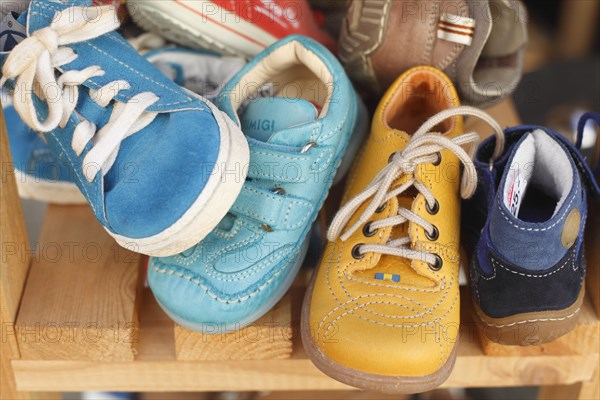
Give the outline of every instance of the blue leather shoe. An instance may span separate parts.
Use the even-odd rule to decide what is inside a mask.
[[[18,16],[10,29],[24,32],[26,37],[4,42],[0,52],[2,71],[1,85],[13,92],[13,105],[23,121],[32,129],[43,134],[57,160],[70,166],[76,183],[90,205],[97,218],[118,243],[138,252],[156,256],[172,255],[189,248],[209,234],[231,207],[243,185],[249,155],[247,144],[239,127],[213,105],[201,97],[182,89],[141,56],[119,35],[113,32],[119,24],[112,6],[92,7],[89,0],[71,0],[64,3],[32,0],[25,10],[19,8],[25,3],[13,2],[2,10]]]
[[[554,340],[575,327],[584,297],[585,260],[583,240],[587,209],[586,191],[598,196],[600,189],[578,149],[560,135],[544,127],[532,126],[519,126],[505,131],[507,144],[504,154],[495,162],[490,164],[491,153],[494,147],[495,139],[484,141],[477,152],[475,159],[480,185],[474,197],[465,204],[463,225],[474,246],[470,269],[470,278],[477,321],[489,339],[503,344],[524,345],[535,345]]]
[[[340,64],[330,52],[313,40],[300,36],[289,36],[266,49],[244,68],[227,84],[216,103],[245,133],[250,146],[250,162],[247,181],[230,212],[211,234],[193,248],[173,257],[150,259],[148,276],[149,284],[161,306],[176,322],[190,329],[210,333],[221,333],[238,329],[258,319],[280,300],[292,283],[306,253],[308,233],[327,194],[342,158],[350,142],[361,141],[369,128],[365,110]]]
[[[84,204],[88,202],[77,186],[75,175],[68,162],[60,162],[54,155],[49,145],[34,131],[25,125],[12,106],[5,103],[4,111],[19,193],[21,197],[56,204]],[[214,100],[224,85],[247,63],[241,58],[222,56],[216,53],[175,47],[166,47],[153,50],[145,54],[145,58],[176,83],[210,100]]]

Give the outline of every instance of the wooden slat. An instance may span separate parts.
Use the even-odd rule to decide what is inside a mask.
[[[16,392],[14,380],[9,360],[19,358],[20,354],[14,331],[14,325],[30,262],[29,244],[21,204],[17,192],[14,172],[3,112],[0,107],[0,219],[0,327],[2,351],[0,353],[0,399],[22,399],[27,398],[26,394]]]
[[[114,391],[246,391],[269,390],[325,390],[348,389],[348,387],[324,375],[308,359],[291,359],[285,360],[237,361],[218,362],[196,361],[173,361],[97,362],[16,360],[12,363],[19,390],[46,390],[79,391],[85,390]],[[562,356],[486,357],[479,351],[478,355],[460,356],[449,379],[441,387],[488,387],[568,384],[590,380],[598,360],[598,355]]]
[[[59,393],[37,393],[17,392],[10,359],[19,359],[20,353],[15,332],[14,325],[24,288],[31,260],[29,249],[29,241],[27,235],[21,203],[18,195],[3,112],[0,106],[0,240],[0,332],[1,336],[0,367],[0,399],[4,400],[37,399],[52,400],[61,398]]]
[[[133,360],[138,328],[136,301],[140,278],[139,269],[144,257],[119,247],[94,218],[88,206],[50,206],[42,228],[41,237],[36,249],[17,322],[16,332],[23,359],[50,360]]]
[[[594,308],[591,303],[588,295],[584,300],[584,305],[581,311],[578,324],[572,331],[561,337],[551,342],[536,346],[506,346],[490,341],[483,331],[479,330],[482,348],[484,353],[490,356],[511,356],[518,357],[526,355],[573,355],[598,354],[600,351],[599,345],[600,329],[600,324]]]
[[[580,400],[595,400],[600,399],[600,376],[598,368],[596,365],[596,373],[591,381],[581,382],[571,385],[563,385],[555,386],[553,385],[541,387],[538,396],[538,400],[563,400],[567,399]]]
[[[350,388],[322,374],[306,357],[299,337],[293,333],[293,353],[291,359],[279,360],[215,361],[176,361],[172,339],[173,324],[158,306],[149,291],[145,291],[141,311],[142,315],[138,347],[139,353],[134,362],[94,362],[27,360],[13,362],[18,388],[30,390],[53,390],[76,391],[80,390],[177,391],[222,391],[299,390],[341,390]],[[541,385],[566,385],[592,379],[594,368],[598,361],[598,354],[560,355],[487,356],[482,352],[477,336],[477,331],[471,316],[470,302],[464,300],[461,305],[462,323],[458,356],[453,373],[443,387],[479,387]],[[308,274],[300,274],[292,290],[292,325],[297,326],[303,292]]]
[[[587,264],[586,275],[587,292],[593,304],[598,315],[600,315],[600,199],[590,199],[588,207],[588,219],[586,223],[586,248]]]
[[[223,334],[210,334],[191,331],[175,323],[174,332],[177,360],[258,360],[281,359],[289,358],[292,352],[291,299],[289,293],[270,311],[264,316],[255,322],[234,332]],[[214,329],[220,329],[216,325]]]

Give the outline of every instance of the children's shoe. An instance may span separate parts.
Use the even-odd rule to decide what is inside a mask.
[[[43,134],[58,162],[68,164],[74,173],[74,179],[98,219],[118,243],[141,253],[166,256],[189,248],[207,235],[231,207],[245,179],[240,166],[248,164],[248,147],[240,129],[211,103],[179,87],[143,58],[114,31],[119,25],[112,6],[86,7],[88,1],[71,1],[66,4],[35,0],[17,18],[18,25],[12,28],[23,32],[28,36],[14,46],[1,49],[2,84],[14,91],[13,104],[23,121],[31,128]],[[236,168],[240,171],[237,175],[231,173]]]
[[[350,141],[358,140],[367,127],[366,112],[339,63],[329,51],[311,39],[295,35],[278,42],[259,55],[229,82],[215,103],[242,128],[250,145],[250,162],[247,181],[230,212],[210,235],[193,248],[176,256],[167,258],[150,258],[148,278],[149,284],[159,303],[172,319],[189,329],[211,333],[222,333],[240,328],[258,319],[280,300],[291,284],[304,258],[308,243],[307,235],[327,194],[337,168]]]
[[[84,204],[88,202],[75,183],[75,175],[68,162],[61,163],[54,155],[48,144],[22,121],[12,105],[4,109],[18,190],[21,197],[56,204]],[[242,58],[223,57],[215,53],[172,47],[154,50],[146,54],[147,59],[178,84],[210,100],[214,99],[228,80],[246,64]]]
[[[524,52],[527,41],[526,10],[518,0],[446,0],[427,2],[414,0],[408,1],[370,1],[360,0],[351,2],[343,24],[340,40],[340,57],[351,77],[367,89],[380,94],[403,72],[413,66],[427,64],[443,70],[455,84],[461,97],[466,103],[479,106],[501,100],[515,89],[521,77]]]
[[[482,144],[476,154],[475,163],[481,183],[476,195],[465,207],[472,212],[465,216],[464,224],[476,244],[471,261],[470,275],[476,319],[490,340],[504,344],[517,345],[535,345],[551,341],[573,329],[577,322],[584,296],[585,261],[583,235],[587,212],[586,186],[598,195],[600,190],[594,180],[590,170],[577,149],[563,137],[547,128],[535,126],[520,126],[506,130],[507,149],[498,160],[490,163],[491,150],[495,143],[493,137]]]
[[[236,1],[222,0],[199,1],[191,0],[158,1],[142,0],[131,0],[127,3],[132,19],[142,28],[159,34],[174,42],[186,47],[213,50],[223,54],[249,57],[254,56],[278,40],[290,35],[297,34],[306,35],[320,42],[331,50],[335,50],[336,44],[332,37],[318,25],[306,0],[274,0],[266,2],[261,0]]]
[[[75,183],[75,177],[69,164],[61,164],[54,155],[46,142],[37,134],[27,126],[23,122],[13,107],[9,105],[3,109],[13,161],[16,182],[20,197],[58,204],[85,204],[86,200]]]
[[[223,56],[212,52],[173,47],[167,47],[148,52],[144,56],[162,72],[176,83],[181,86],[212,101],[216,98],[225,84],[247,63],[244,59],[237,57]]]
[[[361,388],[392,393],[415,393],[433,389],[448,378],[456,358],[459,323],[459,285],[460,167],[463,163],[465,168],[461,191],[463,196],[472,195],[476,185],[476,174],[469,155],[461,146],[472,145],[480,140],[476,133],[464,134],[462,115],[474,115],[491,124],[499,136],[502,129],[484,112],[468,107],[459,107],[458,95],[448,78],[439,70],[425,66],[411,69],[399,77],[383,98],[374,116],[370,137],[351,170],[342,207],[332,222],[328,234],[329,241],[323,259],[310,284],[303,304],[301,334],[308,356],[324,373],[344,383]]]

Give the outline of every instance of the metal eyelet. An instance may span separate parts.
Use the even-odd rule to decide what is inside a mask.
[[[271,226],[267,224],[262,224],[263,231],[264,229],[265,231],[271,233],[269,232],[273,232],[273,230]]]
[[[388,159],[388,164],[392,162],[394,155],[395,157],[396,152],[392,152],[394,153],[391,153]]]
[[[437,160],[432,163],[434,167],[435,166],[439,166],[441,164],[442,160],[442,156],[440,152],[438,152],[436,153],[437,157]]]
[[[434,225],[433,226],[433,232],[429,233],[428,231],[425,231],[425,236],[431,241],[436,241],[439,237],[439,232],[438,228]]]
[[[384,203],[375,210],[376,213],[380,213],[384,211],[387,205],[387,203]]]
[[[428,263],[430,269],[434,271],[437,271],[441,269],[443,265],[443,261],[439,255],[435,254],[434,253],[435,260],[434,264]]]
[[[360,251],[360,247],[364,245],[363,243],[359,243],[353,247],[351,253],[353,257],[354,258],[358,260],[363,258],[365,254]]]
[[[426,200],[426,208],[427,212],[431,215],[434,215],[438,213],[439,211],[439,203],[436,199],[433,207],[430,207],[428,202]]]
[[[276,194],[283,195],[285,195],[287,192],[284,190],[286,189],[280,188],[279,187],[272,190],[272,192]]]
[[[309,142],[301,149],[300,153],[305,153],[309,151],[312,148],[317,146],[317,143],[315,142]]]
[[[371,237],[375,235],[376,231],[377,230],[371,230],[371,222],[367,222],[363,227],[363,229],[362,231],[364,236],[367,237]]]

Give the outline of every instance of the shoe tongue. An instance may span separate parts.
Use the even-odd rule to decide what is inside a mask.
[[[56,12],[72,7],[90,7],[93,5],[91,0],[32,0],[29,5],[28,14],[36,17],[30,18],[28,22],[28,29],[30,34],[35,31],[49,26],[53,22]]]
[[[293,99],[277,97],[270,97],[268,98],[260,98],[250,101],[240,115],[242,131],[248,136],[263,142],[300,146],[306,143],[307,137],[290,137],[293,133],[282,135],[276,135],[283,130],[310,122],[315,121],[318,116],[318,109],[310,102],[303,99]],[[307,132],[308,135],[313,132]]]

